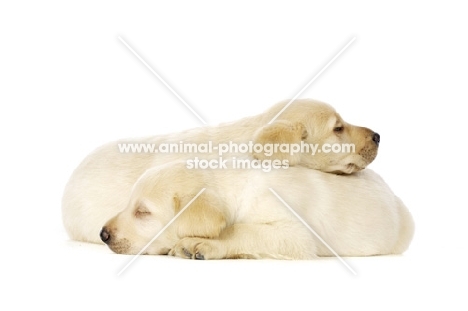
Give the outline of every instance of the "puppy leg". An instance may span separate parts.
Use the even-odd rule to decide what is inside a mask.
[[[194,237],[188,237],[179,241],[171,251],[170,255],[194,259],[233,259],[237,258],[260,259],[264,258],[283,259],[311,259],[316,257],[316,245],[312,234],[304,227],[300,224],[288,222],[274,222],[266,224],[235,224],[225,229],[217,239],[210,239]]]

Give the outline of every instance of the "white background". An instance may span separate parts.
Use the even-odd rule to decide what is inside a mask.
[[[82,1],[73,5],[58,2],[0,3],[1,203],[0,226],[2,303],[12,309],[60,306],[67,309],[134,309],[138,307],[189,309],[320,309],[355,308],[376,310],[432,307],[445,310],[466,309],[467,250],[466,201],[466,119],[468,63],[467,11],[460,3],[447,1],[435,3],[405,1],[384,5],[373,2],[327,2],[321,5],[311,2],[257,3],[174,2],[170,4],[111,1],[106,2]],[[410,249],[403,256],[345,259],[359,274],[354,277],[335,259],[306,262],[258,261],[221,261],[203,262],[151,256],[139,258],[120,278],[115,275],[130,258],[113,254],[106,247],[69,242],[61,223],[60,204],[63,188],[72,171],[86,155],[99,145],[118,138],[163,134],[200,126],[199,122],[117,39],[121,36],[211,125],[259,113],[278,101],[292,97],[354,36],[357,40],[301,96],[331,103],[348,122],[372,128],[381,134],[382,141],[379,155],[371,168],[380,173],[411,210],[416,221],[416,234]]]

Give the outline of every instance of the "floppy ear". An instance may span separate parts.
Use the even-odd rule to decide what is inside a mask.
[[[301,156],[300,152],[297,152],[291,155],[290,152],[282,152],[280,148],[280,144],[286,144],[290,147],[294,144],[300,145],[302,140],[306,138],[308,134],[306,128],[302,123],[298,122],[293,123],[289,121],[282,120],[278,120],[259,129],[254,135],[254,144],[259,144],[264,145],[263,152],[253,154],[254,158],[261,160],[267,159],[276,160],[276,159],[289,161],[289,165],[294,165],[299,164]],[[273,145],[277,145],[276,151],[272,150],[268,151]]]
[[[187,208],[178,218],[176,222],[178,236],[181,238],[186,237],[195,237],[216,238],[226,226],[226,219],[221,210],[221,202],[215,195],[206,193],[206,190],[190,204]],[[174,198],[174,204],[175,212],[177,213],[185,207],[196,194],[189,196],[182,196],[176,195]]]

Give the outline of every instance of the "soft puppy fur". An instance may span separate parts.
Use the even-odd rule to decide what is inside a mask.
[[[349,176],[341,176],[293,166],[286,170],[275,170],[268,173],[254,170],[187,170],[184,162],[175,162],[147,170],[135,184],[126,208],[108,222],[102,229],[101,237],[115,253],[136,254],[203,188],[207,189],[145,250],[145,254],[168,254],[185,258],[200,259],[245,258],[309,259],[333,255],[268,189],[274,189],[340,256],[365,256],[403,253],[408,247],[413,235],[414,226],[411,215],[400,199],[395,196],[383,180],[375,173],[368,169]]]
[[[173,134],[112,142],[99,148],[86,157],[73,173],[65,189],[62,202],[62,211],[64,226],[71,239],[96,243],[102,243],[99,237],[100,229],[105,222],[124,209],[132,192],[132,188],[141,175],[149,169],[169,162],[197,157],[208,159],[218,158],[218,154],[150,153],[119,153],[118,143],[150,143],[158,145],[162,143],[206,143],[211,140],[214,145],[227,142],[242,143],[252,142],[261,144],[272,143],[297,143],[301,142],[318,144],[331,143],[351,143],[357,146],[354,153],[336,153],[318,154],[302,153],[293,155],[277,152],[268,157],[263,154],[224,154],[225,157],[268,159],[288,160],[290,165],[297,165],[322,171],[349,174],[364,168],[376,158],[378,147],[378,135],[371,130],[346,123],[334,109],[327,104],[315,100],[304,99],[295,101],[271,124],[267,124],[289,101],[281,102],[263,113],[234,122],[212,127],[204,127]]]

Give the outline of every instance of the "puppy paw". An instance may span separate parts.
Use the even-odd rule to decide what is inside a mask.
[[[203,260],[208,259],[219,259],[224,258],[220,253],[218,248],[213,244],[215,244],[215,240],[187,237],[182,239],[174,246],[169,253],[169,255],[189,259]]]

